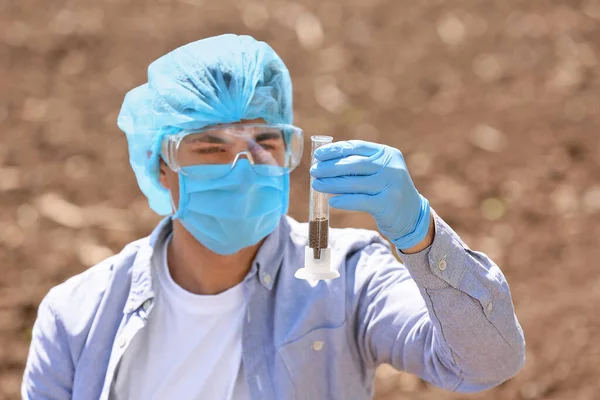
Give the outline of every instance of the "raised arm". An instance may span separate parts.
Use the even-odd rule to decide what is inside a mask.
[[[524,363],[525,346],[522,331],[515,316],[509,289],[505,279],[499,268],[486,255],[469,250],[441,218],[435,215],[436,233],[432,246],[416,254],[402,255],[405,265],[400,264],[384,244],[373,244],[358,252],[349,261],[349,271],[354,270],[351,285],[355,293],[350,308],[359,350],[363,360],[369,366],[388,363],[399,369],[419,376],[430,383],[448,390],[466,392],[481,391],[497,385],[515,375]]]
[[[356,280],[350,283],[356,297],[349,309],[354,312],[356,337],[365,362],[369,364],[388,362],[399,368],[416,374],[437,385],[450,390],[477,391],[494,386],[514,375],[524,363],[524,339],[515,315],[508,286],[499,268],[484,254],[471,251],[442,219],[435,215],[426,199],[415,188],[400,150],[384,145],[362,141],[345,141],[321,147],[313,154],[320,161],[312,166],[313,186],[316,190],[334,195],[330,200],[330,205],[341,209],[367,212],[374,218],[381,232],[401,251],[405,266],[397,262],[385,245],[373,245],[354,255],[349,267],[355,269]]]

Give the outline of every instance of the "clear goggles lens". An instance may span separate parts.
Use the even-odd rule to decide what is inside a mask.
[[[269,175],[281,175],[294,169],[300,162],[303,149],[303,131],[299,128],[292,125],[278,124],[234,124],[230,125],[220,125],[193,131],[183,131],[176,135],[167,137],[163,143],[162,153],[164,159],[171,169],[178,172],[187,167],[205,165],[228,165],[232,168],[240,158],[245,158],[254,166],[261,165],[270,166],[274,168],[254,168],[257,172]]]

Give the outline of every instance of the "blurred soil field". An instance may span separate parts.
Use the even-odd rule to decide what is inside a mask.
[[[378,373],[377,400],[522,399],[600,399],[600,321],[598,309],[600,302],[600,161],[600,77],[598,65],[600,34],[600,1],[434,0],[310,0],[298,1],[107,0],[85,1],[0,0],[0,399],[17,399],[36,309],[43,296],[53,286],[117,251],[134,239],[147,235],[158,221],[137,186],[129,166],[125,139],[115,122],[124,93],[145,81],[147,64],[173,48],[201,38],[227,32],[248,33],[271,44],[289,66],[295,86],[296,123],[309,134],[326,133],[340,139],[362,139],[384,143],[402,149],[417,187],[472,248],[487,252],[503,270],[511,286],[517,313],[527,338],[527,363],[520,375],[497,388],[475,395],[453,394],[436,389],[414,377],[382,367]],[[307,218],[308,157],[305,153],[304,164],[293,173],[291,215],[300,221]],[[375,228],[373,222],[364,215],[333,211],[331,226]]]

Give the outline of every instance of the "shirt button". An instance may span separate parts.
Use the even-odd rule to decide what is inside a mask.
[[[271,283],[271,276],[269,274],[265,273],[263,279],[265,284],[268,285]]]
[[[442,271],[446,269],[447,265],[446,259],[445,257],[441,259],[438,264],[438,268]]]
[[[489,302],[487,306],[487,310],[490,312],[492,311],[493,307],[493,306],[492,302]]]
[[[149,299],[145,301],[144,302],[142,305],[143,310],[146,311],[147,311],[151,304],[151,300]]]
[[[323,346],[324,346],[324,342],[322,341],[314,341],[312,345],[313,350],[318,351],[322,350]]]
[[[123,336],[123,337],[120,338],[118,342],[118,345],[121,349],[122,348],[126,345],[128,340],[127,339],[127,338]]]

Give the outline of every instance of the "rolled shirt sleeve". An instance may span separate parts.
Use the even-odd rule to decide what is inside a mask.
[[[497,385],[515,375],[524,364],[525,344],[522,330],[515,315],[509,288],[505,278],[497,265],[484,254],[470,250],[457,235],[437,214],[433,213],[436,232],[432,245],[417,254],[399,254],[405,265],[397,261],[388,247],[380,243],[373,243],[353,255],[349,262],[350,268],[355,268],[351,309],[354,314],[354,328],[359,350],[364,362],[370,365],[388,363],[400,370],[415,374],[435,385],[451,391],[472,392],[484,390]]]

